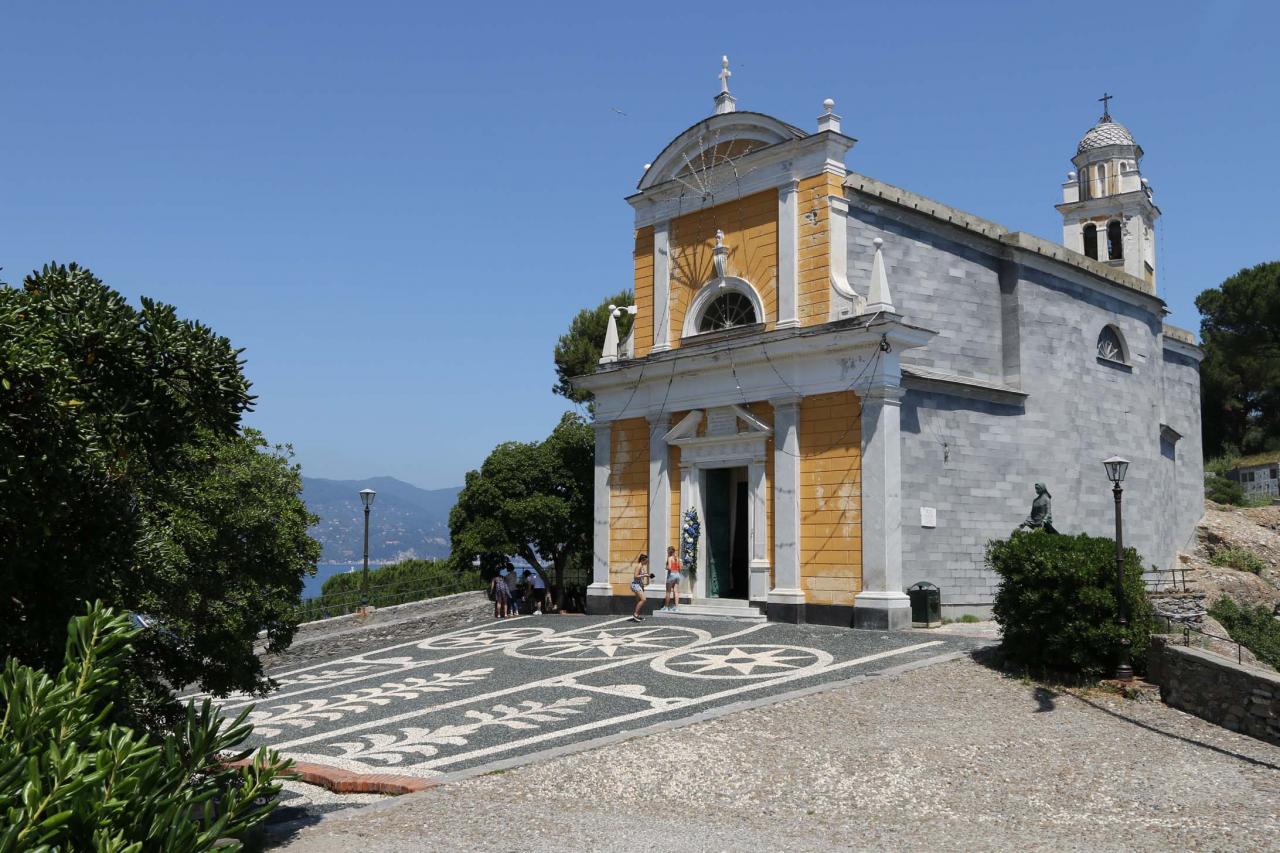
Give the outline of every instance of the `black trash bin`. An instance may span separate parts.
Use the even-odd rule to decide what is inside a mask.
[[[926,581],[921,581],[911,586],[907,591],[910,602],[913,627],[931,628],[941,626],[942,622],[941,613],[941,600],[940,589],[935,585]]]

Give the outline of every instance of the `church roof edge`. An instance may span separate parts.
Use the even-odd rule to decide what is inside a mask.
[[[1114,284],[1139,292],[1155,299],[1160,299],[1147,282],[1053,242],[1019,231],[1013,231],[997,223],[901,188],[850,170],[844,182],[846,188],[874,197],[1009,246],[1027,251],[1071,266]]]

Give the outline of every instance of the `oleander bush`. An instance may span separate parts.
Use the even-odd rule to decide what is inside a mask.
[[[1123,591],[1129,622],[1126,634],[1118,625],[1115,540],[1084,535],[1054,535],[1039,531],[1016,531],[1007,539],[988,542],[986,562],[1002,579],[994,604],[994,616],[1002,629],[1002,650],[1007,661],[1038,670],[1090,679],[1111,675],[1122,651],[1122,639],[1128,636],[1134,669],[1143,670],[1154,618],[1145,594],[1142,564],[1135,549],[1125,549]]]
[[[1260,574],[1268,566],[1263,560],[1247,548],[1229,548],[1216,551],[1211,558],[1211,562],[1215,565],[1256,574]]]
[[[1260,660],[1280,670],[1280,623],[1269,608],[1260,605],[1252,607],[1239,605],[1232,598],[1223,596],[1209,608],[1209,614],[1225,628],[1232,639],[1249,649]]]
[[[0,853],[23,851],[197,851],[240,848],[234,839],[255,829],[274,807],[279,778],[290,766],[273,751],[259,750],[249,765],[231,769],[226,762],[248,758],[252,751],[239,748],[253,731],[245,711],[229,723],[206,700],[198,707],[188,702],[183,720],[174,731],[159,738],[110,722],[112,700],[117,697],[135,636],[129,618],[97,603],[68,625],[64,666],[53,676],[9,658],[0,677]]]

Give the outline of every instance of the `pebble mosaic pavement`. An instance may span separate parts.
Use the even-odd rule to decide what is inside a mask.
[[[736,621],[653,618],[637,623],[618,617],[544,617],[528,616],[447,632],[343,657],[272,673],[280,688],[266,698],[231,696],[221,702],[228,716],[253,704],[254,744],[268,744],[294,759],[356,772],[432,778],[527,754],[687,718],[721,706],[850,678],[975,647],[981,640],[916,632],[889,633],[774,623],[744,624]]]

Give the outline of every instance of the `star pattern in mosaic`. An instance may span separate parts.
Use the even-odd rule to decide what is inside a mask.
[[[509,629],[487,630],[432,638],[416,645],[418,649],[462,650],[487,648],[541,637],[551,633],[549,628],[511,628]]]
[[[700,648],[662,657],[653,661],[653,668],[660,671],[693,677],[710,678],[744,678],[774,676],[788,672],[824,666],[831,662],[831,656],[820,650],[794,646],[725,645]]]
[[[686,628],[654,627],[640,629],[616,628],[556,636],[509,648],[507,653],[515,657],[560,660],[615,659],[659,652],[686,645],[708,636],[702,631]]]

